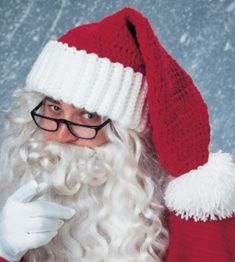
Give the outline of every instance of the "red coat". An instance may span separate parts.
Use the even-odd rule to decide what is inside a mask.
[[[180,218],[172,213],[168,217],[169,222],[170,236],[170,243],[165,261],[170,262],[235,262],[235,215],[231,218],[226,219],[222,220],[210,221],[205,222],[201,221],[196,222],[191,219],[187,221]]]

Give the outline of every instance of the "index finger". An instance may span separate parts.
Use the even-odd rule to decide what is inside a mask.
[[[9,198],[9,200],[22,202],[26,202],[30,201],[36,196],[41,193],[46,189],[47,185],[48,184],[44,183],[39,184],[34,180],[32,180],[22,186],[12,194]]]

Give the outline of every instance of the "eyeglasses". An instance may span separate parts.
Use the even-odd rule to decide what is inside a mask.
[[[59,128],[61,123],[65,124],[72,135],[73,135],[78,138],[90,140],[95,138],[99,130],[100,130],[109,123],[112,121],[108,119],[103,123],[101,125],[95,126],[86,125],[78,123],[74,123],[65,119],[58,119],[41,115],[35,112],[43,105],[43,101],[42,101],[31,111],[31,115],[36,125],[40,128],[46,131],[51,132],[56,132]]]

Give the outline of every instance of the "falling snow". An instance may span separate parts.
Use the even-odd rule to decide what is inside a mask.
[[[226,10],[228,12],[230,12],[235,11],[235,1],[231,3],[230,3]]]

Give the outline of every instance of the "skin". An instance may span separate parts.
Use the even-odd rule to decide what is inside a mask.
[[[75,123],[79,123],[89,125],[98,125],[102,124],[102,119],[97,113],[93,112],[89,112],[82,108],[78,108],[72,105],[65,103],[62,101],[55,100],[50,98],[46,98],[42,110],[42,114],[49,117],[58,118],[62,118],[70,121]],[[94,147],[99,146],[107,142],[107,138],[103,128],[99,131],[94,139],[89,140],[78,138],[72,134],[70,132],[65,124],[61,124],[58,130],[54,132],[49,132],[42,129],[43,137],[47,140],[49,140],[61,143],[72,144],[77,146],[81,146]]]

